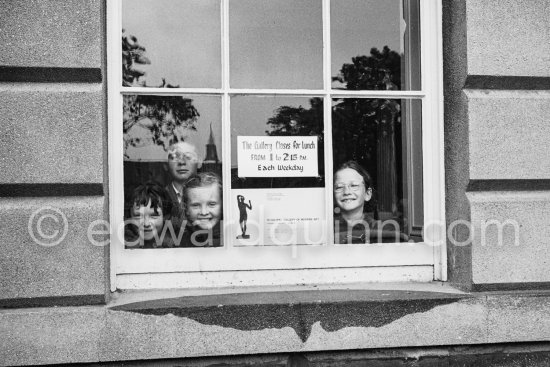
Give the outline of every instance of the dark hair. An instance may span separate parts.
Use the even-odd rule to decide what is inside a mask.
[[[152,207],[155,211],[156,214],[159,207],[162,211],[164,217],[169,216],[172,210],[172,203],[166,190],[158,184],[154,182],[147,182],[136,187],[127,195],[126,204],[126,213],[127,217],[131,216],[132,207],[137,206],[146,206],[150,202]]]
[[[356,161],[350,160],[340,165],[335,171],[334,177],[336,177],[336,173],[342,170],[347,168],[355,170],[358,173],[362,176],[364,184],[366,189],[373,189],[373,181],[369,173],[358,163]]]
[[[222,196],[222,185],[221,180],[218,175],[212,172],[201,172],[188,180],[185,185],[184,189],[184,193],[183,197],[184,205],[187,206],[188,202],[188,193],[190,189],[210,186],[212,185],[216,185],[218,190],[220,194],[220,199]]]

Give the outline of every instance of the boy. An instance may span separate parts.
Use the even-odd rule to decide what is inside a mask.
[[[214,173],[207,172],[199,174],[188,181],[184,189],[184,201],[185,213],[187,221],[187,227],[184,234],[184,238],[182,245],[185,247],[217,247],[221,246],[221,237],[222,201],[222,187],[220,178]]]
[[[166,224],[171,225],[169,219],[172,208],[172,204],[166,191],[159,185],[155,183],[145,183],[135,188],[128,196],[126,202],[126,215],[125,236],[126,248],[139,248],[174,247],[169,228],[162,239],[160,237]]]

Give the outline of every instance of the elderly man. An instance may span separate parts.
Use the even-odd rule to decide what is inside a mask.
[[[197,174],[197,170],[200,164],[197,148],[192,144],[188,142],[178,142],[170,146],[168,150],[167,162],[166,167],[171,177],[172,181],[165,187],[173,204],[172,217],[179,220],[175,224],[180,224],[185,219],[185,215],[183,207],[183,194],[186,182]]]

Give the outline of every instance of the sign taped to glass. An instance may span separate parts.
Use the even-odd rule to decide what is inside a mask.
[[[318,176],[318,136],[238,136],[237,143],[238,167],[238,177],[311,177]]]

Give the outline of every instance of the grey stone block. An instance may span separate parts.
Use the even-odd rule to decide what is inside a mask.
[[[102,361],[116,360],[137,359],[149,359],[172,358],[178,355],[174,347],[174,334],[178,319],[168,316],[162,317],[122,312],[114,312],[106,310],[106,323],[101,335],[99,347]],[[181,351],[179,355],[185,355]],[[191,329],[187,332],[192,333]]]
[[[97,362],[99,357],[98,352],[100,332],[104,323],[104,309],[100,307],[81,307],[79,308],[47,308],[16,310],[5,310],[0,312],[0,365],[58,364],[84,362]]]
[[[103,98],[101,85],[74,85],[60,84],[9,85],[0,86],[0,115],[2,115],[2,133],[0,137],[0,183],[103,183]]]
[[[394,346],[411,346],[471,344],[477,344],[486,342],[486,327],[487,311],[483,300],[477,299],[465,299],[454,303],[438,306],[426,312],[412,313],[379,328],[375,327],[363,328],[356,327],[346,328],[333,332],[326,332],[320,325],[316,323],[311,336],[306,343],[305,350],[321,350],[326,349],[326,340],[331,340],[331,349],[350,349],[383,348]]]
[[[97,68],[101,66],[102,29],[101,0],[38,0],[22,1],[0,0],[0,50],[0,65],[31,67],[64,67]]]
[[[488,317],[488,343],[507,343],[533,341],[546,341],[550,340],[550,303],[547,292],[538,294],[495,295],[487,297]]]
[[[550,92],[546,91],[483,91],[471,90],[466,92],[468,99],[468,108],[470,144],[470,179],[550,179],[550,145],[547,140],[550,135],[550,125],[547,120],[550,115]]]
[[[546,0],[467,0],[468,72],[472,75],[544,76],[550,76],[550,3]]]
[[[278,329],[267,328],[262,330],[244,331],[222,326],[202,324],[189,318],[175,316],[171,314],[161,315],[145,315],[133,312],[107,310],[105,326],[100,341],[100,358],[105,361],[133,359],[145,359],[176,358],[202,356],[266,353],[299,350],[302,344],[293,329],[289,327]]]
[[[444,118],[445,190],[445,197],[446,219],[448,224],[459,219],[469,219],[469,209],[466,197],[464,193],[469,182],[469,142],[467,108],[467,98],[462,91],[467,77],[467,25],[465,0],[445,0],[443,4],[443,46],[444,108]],[[448,241],[447,245],[448,275],[449,282],[464,288],[471,284],[471,258],[470,247],[460,247],[454,246]],[[458,227],[453,235],[459,238],[463,236],[463,229]]]
[[[543,191],[538,192],[477,192],[468,194],[471,205],[473,232],[472,260],[473,282],[477,284],[497,283],[546,282],[550,281],[550,228],[548,224],[548,213],[550,213],[550,193]]]
[[[2,229],[0,233],[0,299],[7,299],[37,297],[54,297],[88,295],[104,295],[106,287],[104,248],[90,243],[87,236],[87,229],[91,222],[103,218],[104,212],[104,197],[52,197],[50,198],[0,198],[0,218],[2,218]],[[63,238],[66,218],[67,230]],[[55,241],[64,238],[56,246]],[[38,239],[43,245],[36,244]],[[41,215],[44,219],[39,222]],[[30,221],[34,212],[34,219]]]

